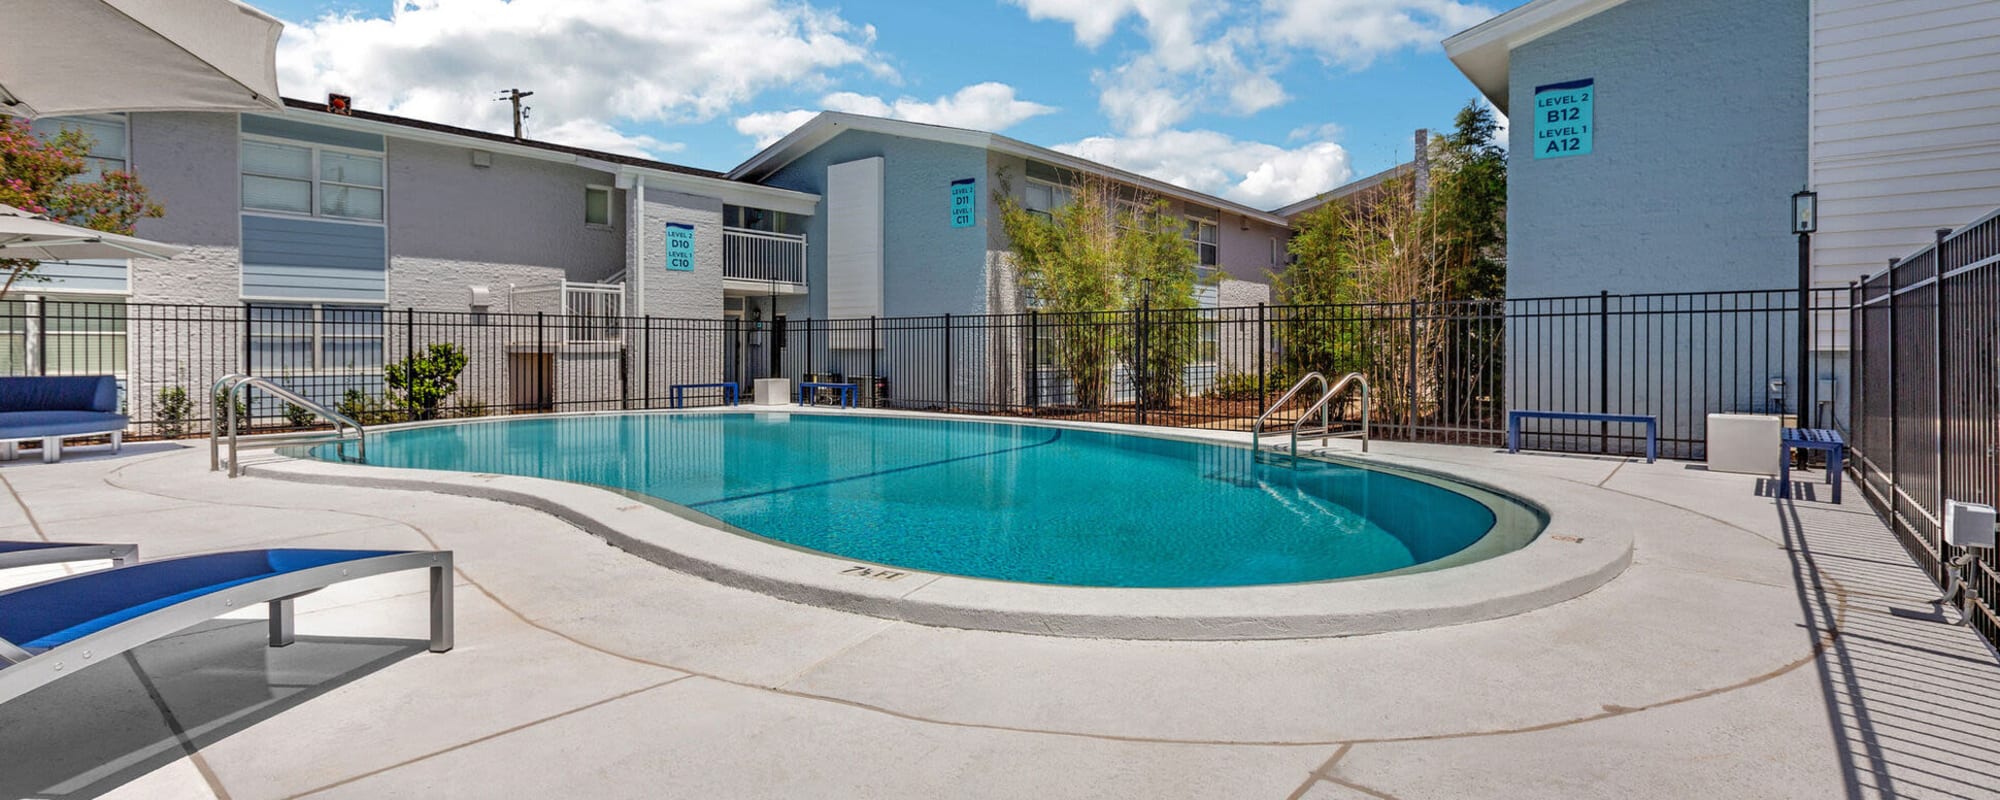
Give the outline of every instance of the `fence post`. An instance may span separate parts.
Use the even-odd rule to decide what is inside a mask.
[[[1260,412],[1268,398],[1266,354],[1267,347],[1266,330],[1266,303],[1258,302],[1257,308],[1255,348],[1256,354],[1257,389],[1258,397],[1257,405]]]
[[[1885,315],[1887,368],[1885,373],[1888,383],[1883,392],[1888,400],[1889,440],[1888,466],[1889,470],[1889,483],[1886,501],[1888,512],[1885,516],[1893,532],[1900,534],[1898,516],[1900,477],[1899,460],[1899,442],[1900,412],[1898,400],[1898,381],[1896,349],[1897,327],[1895,320],[1897,274],[1901,258],[1891,258],[1885,281]],[[1942,565],[1935,565],[1929,570],[1933,579],[1942,577]]]
[[[549,410],[551,400],[547,392],[546,358],[544,328],[545,330],[545,312],[537,311],[536,316],[534,363],[535,385],[534,389],[535,411]]]
[[[1139,424],[1146,424],[1146,402],[1152,398],[1152,293],[1138,295],[1138,316],[1132,319],[1132,324],[1138,328],[1138,358],[1132,358],[1132,388],[1136,388],[1132,406],[1132,418]]]
[[[653,320],[649,314],[642,316],[641,346],[640,350],[642,359],[641,368],[641,403],[643,408],[653,408],[655,395],[652,394],[652,369],[653,361],[651,357]]]
[[[254,315],[254,304],[246,301],[242,304],[243,311],[242,322],[243,320],[242,335],[239,342],[241,358],[241,372],[250,375],[256,375],[253,362],[252,335]]]
[[[1418,379],[1417,360],[1419,356],[1418,340],[1418,300],[1412,299],[1409,303],[1408,336],[1406,435],[1411,442],[1417,440],[1416,429],[1418,406]]]
[[[1935,457],[1937,495],[1935,511],[1941,524],[1944,517],[1948,493],[1946,468],[1948,441],[1946,416],[1949,408],[1946,402],[1949,339],[1946,334],[1950,329],[1946,319],[1948,305],[1945,299],[1945,275],[1949,268],[1945,260],[1944,246],[1952,228],[1934,229],[1934,291],[1933,337],[1936,344],[1934,350],[1934,397],[1937,452]],[[1941,560],[1945,557],[1942,530],[1940,530],[1939,551]]]
[[[808,316],[805,321],[805,356],[804,371],[801,377],[807,381],[812,380],[810,376],[814,371],[814,341],[813,334],[814,322],[812,317]]]
[[[949,411],[953,401],[953,369],[954,363],[952,343],[952,314],[946,313],[944,317],[944,371],[945,395],[944,410]]]
[[[878,317],[872,314],[869,318],[869,379],[871,383],[868,395],[871,399],[870,408],[879,408],[885,406],[883,392],[878,390],[885,384],[879,372],[879,332]]]
[[[1608,290],[1600,290],[1598,338],[1598,397],[1597,412],[1601,414],[1610,414],[1609,401],[1609,323],[1608,306],[1609,294]],[[1599,452],[1608,452],[1608,423],[1599,422],[1600,439]]]
[[[1030,309],[1029,314],[1029,337],[1027,374],[1028,404],[1032,414],[1039,409],[1039,379],[1040,371],[1039,348],[1039,311]]]
[[[36,322],[33,358],[36,375],[47,375],[47,319],[46,298],[41,296],[35,296]]]
[[[413,307],[406,307],[406,358],[404,362],[405,398],[406,413],[409,419],[416,419],[416,408],[413,387],[414,382],[412,373],[416,356],[414,328],[415,324],[415,312]]]

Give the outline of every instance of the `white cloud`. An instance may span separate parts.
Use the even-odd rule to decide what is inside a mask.
[[[839,92],[822,97],[822,105],[829,110],[886,117],[924,123],[991,131],[999,131],[1032,117],[1055,112],[1055,107],[1018,99],[1012,86],[995,81],[965,86],[953,94],[925,102],[906,96],[892,102],[851,92]]]
[[[1479,103],[1492,114],[1496,123],[1494,138],[1495,143],[1504,150],[1509,148],[1510,123],[1508,117],[1488,100],[1482,96]]]
[[[685,144],[665,141],[650,136],[626,134],[601,121],[590,119],[575,119],[534,132],[537,138],[571,146],[654,159],[660,158],[663,154],[679,152],[685,149]]]
[[[1054,107],[1017,98],[1013,87],[999,82],[987,82],[964,87],[954,93],[927,102],[908,97],[891,100],[850,92],[836,92],[823,97],[820,104],[828,110],[988,131],[1000,131],[1029,118],[1054,112]],[[768,146],[815,116],[817,112],[806,110],[755,112],[736,119],[733,125],[738,132],[755,138],[759,148]]]
[[[511,129],[508,104],[493,100],[498,90],[514,86],[532,91],[531,135],[552,139],[557,131],[631,149],[672,149],[657,140],[618,134],[615,121],[697,122],[715,118],[766,90],[825,82],[833,70],[852,67],[883,73],[887,69],[873,52],[874,30],[807,5],[776,0],[398,0],[389,18],[329,14],[313,21],[288,24],[278,50],[280,87],[287,95],[314,98],[330,90],[355,95],[357,107],[494,131]]]
[[[818,112],[807,110],[759,112],[737,118],[733,124],[738,132],[754,138],[759,149],[764,148],[777,141],[815,116]]]
[[[1254,25],[1220,26],[1225,19],[1240,19],[1247,9],[1185,0],[1013,0],[1035,19],[1054,19],[1072,24],[1079,42],[1093,48],[1105,42],[1127,16],[1138,17],[1149,49],[1092,76],[1100,92],[1100,106],[1118,129],[1132,135],[1152,135],[1182,122],[1201,109],[1249,115],[1284,102],[1288,96],[1273,75],[1280,64],[1260,49]]]
[[[1487,6],[1450,0],[1263,0],[1265,15],[1263,37],[1272,44],[1309,48],[1329,63],[1355,68],[1367,67],[1376,57],[1407,48],[1429,49],[1437,47],[1444,38],[1490,19],[1496,12]]]
[[[1101,136],[1056,146],[1057,150],[1256,207],[1270,209],[1303,199],[1345,183],[1353,176],[1347,151],[1332,141],[1317,141],[1292,148],[1236,139],[1220,132],[1173,130],[1146,136],[1111,137]]]

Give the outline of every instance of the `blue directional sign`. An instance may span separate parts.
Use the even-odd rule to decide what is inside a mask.
[[[976,225],[977,181],[973,178],[953,180],[950,186],[950,206],[951,228],[967,228]]]
[[[1534,142],[1536,159],[1585,155],[1592,152],[1594,127],[1593,112],[1595,91],[1593,78],[1536,87],[1534,94]]]
[[[693,271],[695,260],[695,235],[693,225],[684,223],[665,223],[665,269],[675,271]]]

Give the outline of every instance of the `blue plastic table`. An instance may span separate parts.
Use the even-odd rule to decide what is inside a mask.
[[[724,390],[727,404],[734,406],[739,404],[739,387],[737,382],[731,381],[709,383],[679,384],[671,385],[671,408],[683,408],[684,390],[689,389],[720,388]]]
[[[1603,413],[1556,411],[1510,410],[1508,414],[1507,440],[1510,454],[1520,450],[1520,422],[1526,418],[1623,423],[1639,423],[1646,425],[1646,463],[1654,463],[1657,455],[1657,417],[1650,415],[1609,414]]]
[[[857,393],[857,384],[851,383],[823,382],[801,382],[798,387],[798,405],[804,406],[808,404],[808,397],[819,389],[825,388],[839,390],[840,407],[854,407]]]
[[[1827,481],[1832,485],[1832,502],[1840,505],[1845,444],[1844,439],[1836,429],[1786,428],[1781,437],[1780,481],[1778,497],[1787,498],[1791,496],[1791,482],[1789,478],[1792,450],[1797,449],[1820,450],[1828,453]]]

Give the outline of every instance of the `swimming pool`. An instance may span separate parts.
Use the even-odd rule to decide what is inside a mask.
[[[595,485],[670,504],[670,509],[726,529],[817,552],[894,568],[1029,583],[1103,587],[1210,587],[1311,582],[1438,568],[1514,550],[1533,538],[1545,521],[1536,510],[1503,495],[1416,472],[1313,460],[1290,461],[1223,444],[1027,424],[914,417],[743,412],[540,417],[418,427],[373,433],[368,446],[369,465],[519,475]],[[324,446],[314,456],[334,458]]]

